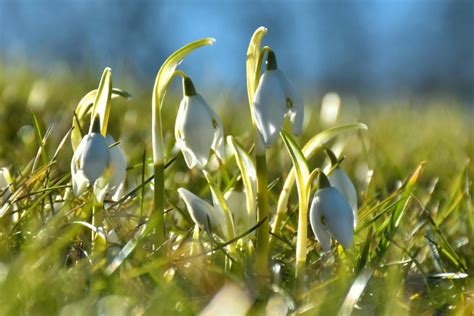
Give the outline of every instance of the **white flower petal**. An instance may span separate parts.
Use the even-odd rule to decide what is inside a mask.
[[[349,204],[353,212],[354,218],[354,227],[356,226],[357,218],[357,209],[358,211],[357,202],[357,195],[356,190],[352,182],[343,169],[338,167],[328,176],[329,183],[338,190]]]
[[[125,180],[127,163],[124,154],[119,145],[115,145],[117,146],[109,147],[109,152],[110,156],[109,167],[111,170],[112,176],[110,180],[109,187],[110,195],[114,196],[118,192],[121,187],[122,189]],[[110,146],[116,142],[111,135],[107,135],[106,140],[107,145]]]
[[[76,197],[83,193],[89,184],[88,180],[85,176],[82,170],[78,170],[82,154],[86,144],[89,138],[86,136],[82,138],[73,155],[71,162],[71,172],[73,192]]]
[[[222,124],[219,118],[216,114],[214,118],[214,124],[218,127],[215,127],[216,130],[214,134],[214,138],[211,147],[215,153],[218,158],[222,161],[224,161],[225,157],[224,138],[224,134]]]
[[[99,177],[94,183],[93,187],[93,191],[96,199],[98,202],[103,203],[104,200],[109,188],[109,181],[103,176]]]
[[[246,194],[242,191],[238,191],[231,189],[224,194],[224,199],[225,199],[230,210],[233,216],[235,226],[241,228],[245,227],[248,215],[247,216],[246,203]]]
[[[208,203],[197,196],[191,192],[184,188],[179,188],[178,192],[180,196],[185,203],[187,207],[189,213],[194,222],[198,225],[205,228],[207,230],[212,230],[210,229],[219,226],[214,215],[214,208]],[[209,223],[211,226],[210,228]]]
[[[265,146],[269,147],[274,144],[282,127],[284,116],[287,111],[286,104],[286,99],[285,92],[283,88],[278,74],[279,70],[270,70],[265,72],[261,77],[260,82],[255,93],[252,108],[253,114],[258,131],[262,135]]]
[[[314,235],[321,245],[321,248],[325,251],[329,251],[331,248],[331,235],[327,231],[326,226],[321,222],[325,220],[321,216],[321,209],[317,206],[319,197],[315,196],[311,205],[311,208],[309,212],[309,220],[311,224],[311,227],[313,230]]]
[[[124,193],[124,182],[122,182],[116,189],[111,198],[114,201],[118,201],[123,197]]]
[[[276,75],[278,76],[284,91],[285,95],[286,102],[287,108],[287,114],[289,117],[291,124],[293,133],[296,135],[300,135],[302,130],[303,125],[304,111],[304,105],[303,100],[301,96],[294,87],[287,79],[283,72],[276,70],[277,71]],[[291,107],[288,106],[291,105]]]
[[[106,168],[109,162],[109,150],[104,138],[101,134],[97,133],[92,133],[85,136],[86,140],[84,147],[80,156],[79,165],[79,169],[83,170],[85,176],[89,181],[90,183],[94,183],[102,174]]]
[[[9,184],[9,182],[7,178],[9,177],[9,173],[7,168],[1,168],[0,171],[0,191],[2,191],[8,188]]]
[[[78,170],[72,177],[72,182],[73,192],[75,196],[78,196],[82,194],[87,188],[89,184],[88,180],[85,176],[82,170]]]
[[[115,229],[113,229],[109,231],[106,236],[106,239],[108,243],[120,244],[120,240],[117,233]]]
[[[183,152],[188,167],[191,168],[197,165],[202,169],[207,163],[212,148],[221,159],[223,155],[223,132],[222,125],[217,115],[199,94],[191,96],[185,96],[181,102],[175,126],[175,135],[177,140],[177,144]]]
[[[310,210],[310,219],[313,230],[319,239],[322,236],[323,241],[325,236],[323,231],[327,230],[344,248],[348,248],[352,246],[353,242],[354,229],[353,226],[354,219],[352,210],[341,194],[334,187],[328,187],[317,191],[314,196]],[[323,250],[327,245],[326,240],[324,245],[322,242]]]
[[[188,167],[190,169],[194,168],[198,163],[201,169],[203,166],[198,160],[193,151],[187,147],[185,142],[181,142],[181,147],[178,141],[178,146],[180,146],[183,156]]]

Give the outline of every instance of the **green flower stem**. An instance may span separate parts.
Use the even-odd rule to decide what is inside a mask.
[[[296,261],[295,274],[297,289],[301,289],[304,282],[304,274],[306,260],[307,244],[307,234],[308,202],[307,198],[305,194],[299,194],[299,205],[300,205],[298,217],[297,243],[296,246]]]
[[[96,201],[95,197],[92,193],[92,219],[91,223],[94,227],[99,228],[103,227],[103,204]],[[106,248],[105,240],[97,233],[94,231],[92,231],[91,239],[92,243],[91,242],[92,248],[92,255],[100,255]]]
[[[163,132],[161,114],[162,104],[158,104],[158,100],[164,100],[159,95],[154,95],[152,102],[152,135],[153,151],[154,173],[154,207],[150,222],[155,226],[154,242],[156,247],[159,247],[165,240],[166,234],[164,224],[165,190],[164,189],[164,164],[165,166],[164,149]],[[165,86],[164,91],[166,91],[171,81],[177,76],[186,77],[185,73],[180,70],[175,70],[174,72]],[[158,89],[154,89],[154,93],[158,93]]]
[[[265,217],[267,219],[257,228],[256,261],[256,272],[259,277],[268,277],[269,236],[269,217],[268,192],[267,190],[268,180],[265,150],[261,153],[256,153],[256,160],[257,184],[257,199],[258,207],[257,222],[261,222]]]
[[[152,215],[152,220],[155,225],[155,234],[154,236],[155,246],[158,247],[165,241],[166,233],[164,225],[164,198],[165,194],[164,189],[164,163],[155,163],[154,166],[154,211]]]

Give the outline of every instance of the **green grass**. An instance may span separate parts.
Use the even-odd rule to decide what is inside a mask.
[[[178,197],[177,188],[184,187],[210,201],[211,195],[205,177],[196,170],[188,171],[180,153],[173,151],[173,130],[180,93],[170,94],[165,102],[164,113],[165,141],[171,162],[165,171],[167,242],[158,249],[140,235],[153,207],[151,144],[151,82],[140,86],[128,79],[115,78],[114,86],[127,90],[134,98],[128,102],[117,99],[113,101],[109,126],[112,135],[121,141],[128,163],[126,196],[117,203],[106,203],[104,209],[106,226],[117,229],[119,244],[110,244],[107,254],[91,255],[90,230],[81,223],[90,221],[91,205],[89,197],[73,198],[70,191],[70,164],[72,149],[68,135],[75,107],[84,94],[97,86],[98,76],[85,73],[76,75],[67,73],[35,74],[28,70],[5,67],[0,77],[0,167],[8,167],[13,179],[13,204],[0,219],[0,315],[89,315],[106,310],[112,314],[120,310],[128,314],[196,314],[206,307],[224,285],[233,290],[238,304],[251,306],[249,314],[261,314],[272,308],[310,315],[352,314],[357,315],[447,314],[466,315],[474,309],[472,275],[474,265],[474,217],[472,205],[472,171],[469,160],[474,156],[472,109],[441,99],[426,99],[413,105],[410,100],[388,100],[379,104],[365,104],[358,107],[344,103],[336,125],[357,121],[367,124],[369,130],[341,135],[326,146],[343,147],[342,152],[346,157],[342,165],[356,185],[359,197],[359,216],[354,247],[348,252],[337,246],[324,255],[309,228],[305,288],[302,295],[295,295],[294,272],[298,200],[295,188],[291,196],[288,210],[271,252],[272,275],[270,285],[262,290],[251,271],[252,258],[238,249],[230,259],[223,239],[203,232],[193,237],[194,226],[184,204]],[[247,149],[251,148],[250,119],[247,101],[222,92],[200,91],[221,116],[226,135],[232,134]],[[274,217],[280,191],[291,167],[291,159],[280,140],[268,153],[270,214]],[[299,144],[303,145],[313,136],[325,128],[319,118],[320,98],[307,96],[305,105],[307,120]],[[223,191],[231,186],[240,172],[230,152],[222,170],[212,172]],[[322,166],[325,158],[322,151],[309,160],[310,169]],[[117,258],[120,249],[126,256]],[[16,222],[11,215],[20,215]]]

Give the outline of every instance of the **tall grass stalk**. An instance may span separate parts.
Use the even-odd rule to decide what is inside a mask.
[[[166,92],[170,83],[175,76],[187,77],[182,71],[176,69],[179,64],[188,54],[200,47],[213,44],[215,40],[211,38],[206,38],[188,44],[179,49],[169,56],[161,66],[156,78],[153,90],[152,99],[152,135],[153,157],[154,181],[154,207],[150,222],[151,224],[156,225],[154,237],[155,246],[159,247],[165,239],[166,234],[164,224],[164,211],[165,195],[164,180],[165,158],[161,112],[163,105]]]

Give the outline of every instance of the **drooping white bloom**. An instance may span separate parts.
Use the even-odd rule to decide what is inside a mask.
[[[71,170],[73,187],[73,191],[76,196],[80,195],[89,185],[94,185],[95,181],[102,176],[109,162],[109,150],[104,138],[100,133],[90,133],[85,135],[79,144],[74,153],[71,163]]]
[[[282,128],[286,128],[289,123],[294,134],[299,135],[302,129],[304,113],[303,101],[300,95],[296,91],[292,84],[288,81],[282,72],[277,67],[276,59],[274,54],[271,50],[268,54],[266,70],[261,77],[254,97],[252,110],[256,125],[266,147],[270,147],[276,140]]]
[[[344,248],[349,248],[353,245],[354,227],[354,216],[351,208],[339,191],[335,188],[330,186],[328,180],[324,174],[320,174],[319,180],[320,185],[313,198],[310,209],[310,221],[312,229],[321,246],[324,251],[329,251],[331,244],[331,237],[335,238]]]
[[[195,89],[191,80],[187,77],[183,79],[184,95],[179,108],[176,120],[175,129],[175,135],[178,147],[181,149],[187,165],[190,168],[197,166],[202,169],[207,163],[212,149],[221,161],[224,156],[224,146],[223,129],[222,124],[218,116],[200,95],[196,93]]]
[[[358,209],[357,202],[357,193],[355,187],[350,179],[344,170],[338,165],[328,177],[331,186],[336,188],[342,195],[348,203],[353,211],[354,219],[354,227],[356,226],[357,220],[357,213]],[[328,149],[325,150],[331,161],[331,166],[333,166],[337,163],[337,159],[333,152]]]
[[[107,192],[116,198],[121,191],[125,179],[126,167],[126,161],[122,151],[109,134],[105,138],[99,133],[89,133],[83,137],[75,151],[71,163],[71,170],[74,195],[79,196],[89,186],[93,187],[98,201],[103,201]]]
[[[109,150],[109,163],[105,172],[96,182],[94,186],[94,191],[98,201],[103,201],[107,192],[112,198],[112,200],[117,200],[122,196],[126,173],[126,168],[127,166],[125,156],[123,152],[111,135],[107,135],[105,140]]]
[[[216,230],[221,234],[224,235],[225,231],[225,223],[224,216],[221,210],[215,208],[210,204],[197,196],[191,192],[184,188],[179,188],[178,192],[180,196],[185,203],[187,207],[189,213],[193,221],[199,226],[209,231]]]
[[[357,194],[354,186],[352,182],[346,173],[342,168],[338,167],[328,176],[329,183],[339,191],[348,203],[353,211],[354,219],[354,227],[356,226],[357,218],[357,209],[358,211],[357,202]]]
[[[112,170],[112,176],[110,180],[109,187],[109,191],[111,195],[115,195],[123,190],[124,183],[126,175],[126,170],[127,164],[124,153],[118,144],[114,144],[116,143],[113,137],[107,134],[106,142],[109,147],[110,161],[109,166]]]

